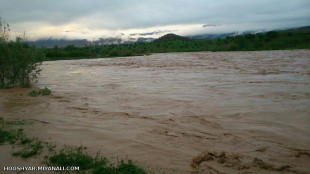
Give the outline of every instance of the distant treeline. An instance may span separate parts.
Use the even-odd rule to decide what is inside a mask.
[[[123,44],[119,45],[94,46],[78,47],[71,45],[61,48],[56,46],[53,48],[42,48],[46,55],[46,60],[76,59],[81,58],[117,57],[122,56],[127,56],[146,55],[152,53],[179,52],[206,51],[243,51],[266,50],[296,49],[310,49],[310,32],[309,28],[297,30],[275,31],[265,32],[267,33],[250,34],[231,36],[221,39],[215,39],[211,40],[203,39],[192,39],[172,34],[168,34],[154,41],[147,43]]]

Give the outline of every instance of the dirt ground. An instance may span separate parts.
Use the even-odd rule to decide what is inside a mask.
[[[9,120],[26,120],[34,123],[25,128],[27,133],[61,145],[86,145],[91,154],[99,151],[107,157],[131,159],[142,166],[158,171],[165,171],[179,173],[310,173],[310,50],[287,50],[283,51],[222,52],[205,52],[154,54],[149,56],[134,57],[43,62],[42,71],[34,87],[49,87],[52,91],[52,96],[28,97],[29,89],[13,88],[0,91],[0,117]],[[9,147],[0,146],[0,157],[0,167],[12,165],[11,158],[4,149]],[[15,164],[20,164],[21,160],[15,159]]]

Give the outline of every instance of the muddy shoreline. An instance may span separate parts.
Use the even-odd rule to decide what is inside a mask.
[[[35,123],[24,130],[30,134],[61,144],[87,146],[92,154],[99,150],[108,157],[129,158],[144,166],[157,170],[164,170],[179,173],[187,173],[195,171],[202,173],[209,171],[216,173],[238,173],[242,172],[265,173],[309,173],[310,153],[310,50],[279,51],[221,52],[203,52],[156,54],[148,56],[105,59],[66,60],[62,61],[44,62],[42,66],[42,72],[35,87],[49,87],[53,92],[51,96],[34,98],[27,95],[31,89],[14,88],[0,91],[0,116],[9,120],[30,120]],[[193,159],[200,159],[198,163],[191,166]]]

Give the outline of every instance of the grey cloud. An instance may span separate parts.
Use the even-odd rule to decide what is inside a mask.
[[[137,35],[141,36],[156,35],[157,35],[170,32],[179,31],[177,30],[160,30],[156,31],[143,33],[133,33],[129,35],[132,36],[137,36]]]
[[[207,0],[194,0],[190,1],[182,0],[150,0],[146,1],[134,0],[94,0],[90,1],[84,0],[54,0],[50,1],[34,0],[0,0],[0,16],[13,25],[16,24],[23,25],[23,23],[41,23],[47,23],[54,26],[63,25],[70,23],[79,23],[90,29],[98,29],[121,30],[136,28],[141,28],[173,25],[198,24],[204,25],[205,28],[215,28],[219,26],[239,25],[241,28],[245,23],[250,28],[253,26],[261,26],[262,28],[279,27],[290,27],[306,25],[310,25],[310,0],[261,0],[257,1],[241,0],[223,0],[219,1]],[[150,32],[145,35],[152,35]]]
[[[218,25],[210,24],[206,24],[201,27],[213,27]]]

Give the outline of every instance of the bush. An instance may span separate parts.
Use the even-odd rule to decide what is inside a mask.
[[[28,93],[28,95],[32,97],[36,97],[40,95],[41,93],[41,91],[38,91],[34,90]]]
[[[32,97],[36,97],[40,95],[44,96],[49,95],[51,94],[51,90],[46,87],[44,89],[34,90],[28,93],[28,95]]]
[[[23,38],[16,38],[16,41],[9,41],[9,25],[0,18],[0,78],[0,88],[8,88],[12,85],[18,83],[22,87],[29,87],[31,86],[30,82],[36,78],[40,71],[39,67],[38,67],[41,63],[44,57],[42,52],[38,51],[34,46],[29,46],[25,44]]]
[[[40,91],[42,95],[42,96],[49,95],[51,94],[51,90],[46,87]]]

